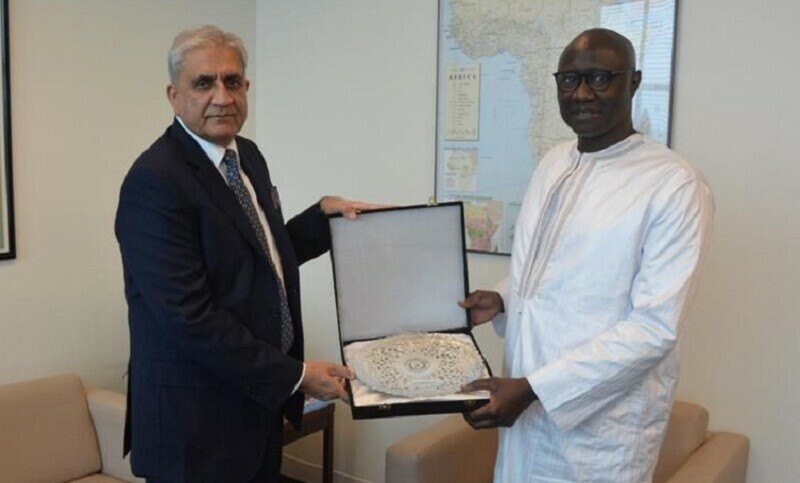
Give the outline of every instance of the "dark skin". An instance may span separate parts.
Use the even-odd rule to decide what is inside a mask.
[[[584,79],[575,91],[567,92],[558,91],[558,98],[562,119],[571,127],[578,137],[578,151],[583,152],[596,152],[608,148],[635,133],[631,116],[633,97],[641,82],[641,71],[635,71],[635,55],[633,47],[626,38],[612,31],[603,29],[592,29],[584,32],[574,39],[563,51],[559,61],[558,71],[583,74],[598,69],[614,72],[629,71],[615,76],[606,90],[599,92],[591,90]],[[490,394],[490,403],[464,415],[465,420],[475,429],[481,429],[512,426],[522,412],[538,399],[527,378],[512,378],[493,377],[474,381],[464,386],[463,391],[487,390]],[[479,290],[472,293],[458,304],[470,311],[470,321],[473,327],[490,321],[505,310],[503,300],[498,292]]]
[[[490,395],[489,403],[469,413],[464,413],[465,420],[475,429],[485,429],[497,427],[510,427],[527,407],[537,399],[529,383],[526,378],[510,378],[493,377],[474,381],[462,387],[462,391],[469,392],[480,390],[489,391]],[[504,310],[503,300],[498,292],[479,290],[472,293],[464,300],[458,302],[460,306],[470,310],[470,322],[473,327],[490,321]]]
[[[630,71],[615,76],[606,90],[600,92],[592,90],[584,80],[574,91],[566,92],[558,91],[558,100],[562,119],[578,135],[578,150],[582,152],[596,152],[607,148],[623,140],[635,132],[631,116],[633,97],[641,82],[641,71],[635,71],[635,54],[632,46],[627,39],[614,32],[603,29],[594,29],[582,33],[565,48],[559,60],[558,72],[568,72],[587,73],[597,68],[613,72]]]

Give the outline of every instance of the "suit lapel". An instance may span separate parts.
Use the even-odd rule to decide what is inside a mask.
[[[268,173],[263,168],[261,164],[255,161],[257,155],[251,152],[243,142],[238,143],[240,158],[240,162],[252,185],[256,194],[257,202],[264,212],[283,265],[294,259],[294,254],[291,248],[291,243],[285,233],[285,229],[282,222],[272,201],[271,192],[271,186]],[[283,271],[285,277],[287,269]]]
[[[251,144],[240,141],[238,143],[240,162],[252,185],[256,194],[257,202],[264,212],[277,249],[281,260],[283,278],[293,322],[295,337],[302,339],[302,327],[300,323],[300,311],[299,300],[296,295],[292,293],[291,288],[299,286],[299,275],[295,256],[291,240],[271,196],[272,186],[266,164],[260,161],[261,157]]]
[[[175,120],[171,128],[171,133],[182,145],[186,161],[195,168],[195,175],[198,181],[207,191],[213,203],[231,220],[242,235],[254,247],[255,251],[265,257],[263,250],[251,225],[239,204],[233,192],[224,180],[221,174],[196,142],[187,134],[182,126]]]

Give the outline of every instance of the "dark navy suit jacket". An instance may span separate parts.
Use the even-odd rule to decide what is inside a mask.
[[[295,343],[287,355],[280,350],[280,318],[278,286],[255,234],[229,186],[201,148],[176,120],[157,141],[136,160],[126,177],[121,190],[115,228],[122,255],[130,327],[129,400],[125,442],[135,474],[170,481],[247,482],[258,469],[264,455],[268,433],[282,432],[282,414],[298,426],[302,416],[302,393],[291,394],[302,373],[303,350],[298,265],[329,250],[330,234],[326,218],[316,204],[285,224],[276,200],[265,160],[253,142],[237,136],[240,164],[250,179],[264,212],[281,258],[287,295],[295,332]]]

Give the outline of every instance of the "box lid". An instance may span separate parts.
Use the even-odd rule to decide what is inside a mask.
[[[463,222],[463,205],[459,202],[427,206],[414,206],[366,212],[353,221],[338,217],[330,219],[332,242],[331,254],[334,276],[338,317],[342,344],[360,340],[379,338],[406,332],[437,332],[467,329],[469,325],[467,312],[456,303],[466,296],[468,288]]]

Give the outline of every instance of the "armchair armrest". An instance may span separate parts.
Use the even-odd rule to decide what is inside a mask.
[[[466,424],[461,415],[455,415],[446,418],[427,428],[399,440],[387,448],[386,457],[386,483],[412,482],[427,483],[447,481],[456,481],[463,483],[491,482],[493,474],[498,442],[498,433],[496,429],[476,431]]]
[[[136,478],[131,471],[129,458],[123,458],[123,441],[125,422],[126,400],[125,395],[110,391],[98,389],[87,389],[87,402],[98,440],[101,459],[102,473],[125,481],[145,483],[143,479]]]
[[[711,433],[708,438],[671,477],[666,483],[745,483],[749,450],[749,440],[745,436],[729,433]]]

